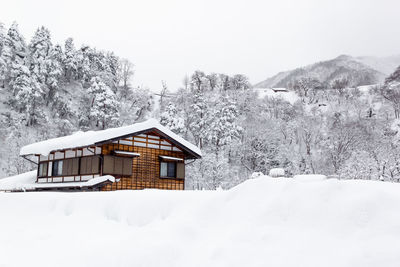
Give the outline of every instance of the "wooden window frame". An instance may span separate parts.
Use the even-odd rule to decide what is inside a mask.
[[[78,175],[74,175],[77,176],[83,176],[94,175],[101,174],[101,169],[103,158],[100,158],[99,156],[98,171],[99,172],[91,173],[93,172],[87,173],[82,173],[81,170],[81,162],[82,158],[94,157],[98,157],[98,155],[87,155],[78,157],[79,158]],[[91,163],[91,167],[92,169],[92,165]]]
[[[61,174],[59,175],[54,175],[53,172],[55,164],[53,163],[63,161],[65,160],[63,159],[58,159],[50,161],[52,162],[52,165],[51,176],[48,177],[62,177],[65,175],[63,175],[61,170]],[[58,167],[57,165],[57,172],[59,172]],[[64,161],[63,163],[64,166]]]
[[[177,162],[173,161],[169,161],[161,160],[160,163],[159,171],[160,175],[160,178],[163,179],[180,179],[178,178],[177,177]],[[173,163],[175,167],[174,170],[174,175],[173,177],[165,176],[161,176],[161,167],[162,163],[166,163],[167,165],[167,176],[168,174],[168,164],[169,164]]]
[[[131,163],[130,162],[131,168],[133,168],[133,158],[135,157],[129,156],[120,156],[109,154],[111,155],[103,155],[106,157],[112,157],[113,159],[113,172],[109,172],[104,170],[104,166],[105,158],[103,158],[103,174],[106,175],[111,175],[119,177],[132,177],[133,173],[133,170],[131,170],[131,173],[129,174],[124,174],[124,163],[126,159],[130,159]],[[122,173],[120,174],[115,173],[116,163],[116,159],[118,160],[122,160],[121,165],[122,163],[121,169],[122,167]]]
[[[49,161],[42,161],[44,162],[39,162],[38,173],[38,178],[46,178],[48,177],[49,169]],[[41,175],[40,170],[40,165],[42,165],[45,164],[47,165],[46,170],[46,171],[45,175]]]

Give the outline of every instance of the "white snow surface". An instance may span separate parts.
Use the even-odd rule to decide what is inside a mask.
[[[304,174],[300,175],[295,175],[293,178],[297,180],[308,181],[314,181],[323,180],[327,179],[327,176],[318,174]]]
[[[36,183],[37,170],[28,172],[7,178],[0,179],[0,191],[31,190],[38,188],[50,188],[73,187],[89,187],[106,181],[115,182],[115,178],[113,176],[109,175],[102,176],[96,177],[84,182],[75,182],[53,183]]]
[[[293,91],[282,92],[282,91],[275,92],[272,88],[254,88],[254,91],[256,91],[258,95],[259,99],[270,98],[274,99],[278,99],[279,98],[292,104],[294,104],[299,98],[297,94]]]
[[[20,155],[25,155],[40,154],[46,156],[52,151],[55,150],[89,146],[102,141],[150,129],[155,128],[162,132],[171,138],[195,153],[201,156],[201,152],[198,147],[185,140],[160,124],[156,119],[150,119],[143,122],[121,127],[97,131],[77,132],[71,135],[47,140],[35,143],[22,147],[20,151]]]
[[[251,179],[228,191],[170,191],[156,190],[68,193],[37,192],[33,193],[0,193],[0,266],[107,266],[231,266],[332,267],[398,267],[400,260],[400,184],[357,180],[340,181],[335,179],[317,180],[310,182],[287,178],[271,178],[264,176],[256,179]]]
[[[7,190],[23,190],[29,188],[31,188],[31,185],[35,183],[37,176],[37,170],[33,170],[33,171],[28,172],[13,176],[5,178],[0,179],[0,191]]]
[[[282,168],[272,168],[269,172],[269,176],[274,177],[284,177],[285,175],[285,170]]]

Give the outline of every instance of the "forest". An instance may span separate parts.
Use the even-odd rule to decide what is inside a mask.
[[[344,73],[332,80],[322,80],[307,73],[290,81],[286,89],[295,93],[297,99],[289,99],[282,94],[262,97],[246,76],[241,74],[206,73],[200,70],[183,77],[181,88],[169,88],[166,82],[160,82],[160,88],[133,87],[135,63],[111,53],[86,45],[76,47],[72,38],[68,38],[63,44],[53,44],[49,29],[40,26],[28,42],[19,31],[17,23],[13,23],[7,30],[1,23],[0,30],[0,163],[0,177],[21,173],[36,167],[18,156],[20,147],[32,142],[65,135],[78,131],[102,129],[131,124],[153,116],[177,134],[199,146],[203,152],[203,158],[188,165],[186,189],[228,189],[249,178],[255,172],[267,174],[273,168],[283,168],[288,176],[299,174],[322,174],[343,179],[361,179],[400,182],[400,67],[381,83],[365,86],[353,82],[354,73]],[[367,76],[363,81],[370,81]]]

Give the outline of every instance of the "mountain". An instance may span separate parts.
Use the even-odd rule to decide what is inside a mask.
[[[384,60],[378,58],[366,57],[355,58],[347,55],[342,55],[331,60],[323,61],[310,65],[279,73],[253,86],[259,88],[287,87],[292,82],[304,76],[315,78],[324,83],[329,83],[337,79],[344,78],[348,78],[350,82],[350,86],[357,86],[374,84],[382,82],[386,76],[390,73],[390,69],[395,68],[397,60],[388,58]]]
[[[373,57],[371,56],[357,57],[356,60],[378,71],[383,73],[387,76],[394,72],[396,68],[400,65],[400,55],[394,55],[396,56],[382,57]]]

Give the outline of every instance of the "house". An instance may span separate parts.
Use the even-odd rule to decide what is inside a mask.
[[[34,186],[34,190],[100,190],[105,191],[125,189],[139,189],[150,188],[183,190],[185,179],[185,164],[193,160],[201,158],[201,152],[199,148],[180,137],[160,124],[154,119],[128,126],[97,131],[78,132],[72,135],[47,140],[21,147],[20,156],[32,161],[30,158],[35,157],[34,161],[38,166],[36,182]]]
[[[286,93],[290,91],[289,90],[285,88],[272,88],[272,89],[275,93],[282,92]]]

